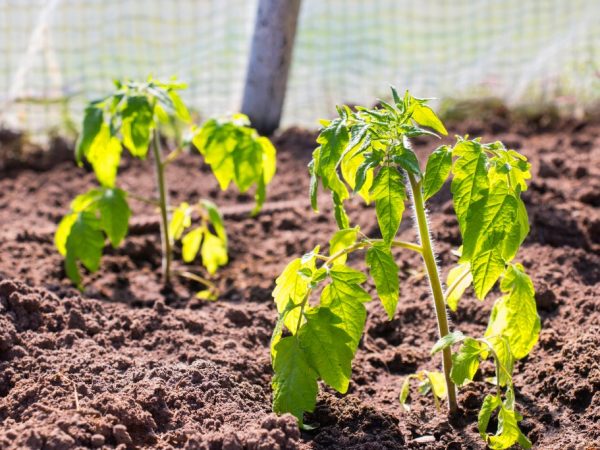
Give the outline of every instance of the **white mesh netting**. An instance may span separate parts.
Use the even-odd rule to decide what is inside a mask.
[[[596,0],[426,0],[303,0],[284,114],[284,124],[316,125],[316,119],[330,115],[334,105],[341,102],[371,104],[374,97],[387,95],[389,84],[411,89],[416,96],[464,98],[483,95],[500,97],[510,105],[535,102],[588,106],[600,100],[600,2]],[[78,119],[84,102],[109,90],[113,78],[167,77],[174,75],[190,84],[185,99],[202,114],[222,113],[239,109],[257,1],[251,0],[0,0],[0,120],[4,126],[38,132],[67,126]]]

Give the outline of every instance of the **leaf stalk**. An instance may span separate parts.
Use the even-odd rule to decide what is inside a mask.
[[[159,203],[161,223],[161,237],[162,259],[162,267],[163,281],[165,285],[170,285],[171,279],[171,273],[172,251],[169,233],[169,229],[168,199],[164,171],[165,167],[162,160],[162,154],[158,130],[154,129],[153,134],[152,143],[151,145],[154,157],[159,199]]]

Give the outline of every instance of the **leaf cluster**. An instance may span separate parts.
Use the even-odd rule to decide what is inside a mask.
[[[128,202],[129,195],[115,185],[123,147],[135,158],[145,159],[152,145],[158,148],[158,170],[162,172],[182,151],[181,127],[191,125],[191,114],[178,93],[187,86],[174,80],[164,82],[150,78],[146,82],[116,81],[114,93],[89,103],[85,110],[82,131],[76,146],[75,156],[78,164],[89,163],[101,187],[79,196],[72,202],[70,211],[60,222],[55,238],[57,248],[65,257],[65,270],[70,279],[81,288],[80,263],[91,272],[98,270],[106,237],[116,248],[126,235],[131,212]],[[268,139],[258,135],[244,115],[238,114],[229,117],[208,119],[201,127],[191,126],[192,142],[209,165],[223,190],[233,181],[242,193],[256,184],[256,206],[253,213],[259,212],[265,200],[267,185],[273,177],[276,169],[276,150]],[[227,238],[222,218],[215,204],[205,199],[191,206],[185,202],[173,209],[161,203],[161,199],[145,200],[166,209],[170,217],[168,234],[171,245],[180,240],[184,262],[192,262],[200,253],[205,269],[212,275],[218,267],[227,263]],[[159,133],[168,130],[175,136],[175,149],[162,160]],[[209,290],[199,293],[206,297],[213,297],[215,293]],[[191,229],[193,217],[199,218],[199,224]]]
[[[442,145],[429,155],[424,172],[410,144],[410,138],[423,135],[447,135],[446,129],[425,100],[412,97],[408,92],[402,97],[392,88],[392,102],[380,101],[376,108],[341,106],[335,120],[324,121],[309,168],[311,205],[317,210],[319,184],[332,193],[335,219],[340,229],[330,242],[330,255],[321,255],[318,248],[305,257],[291,261],[277,280],[274,296],[279,316],[272,343],[274,404],[275,412],[291,412],[302,422],[304,412],[314,410],[318,379],[342,393],[347,389],[352,359],[360,339],[366,318],[364,303],[370,298],[361,286],[367,277],[346,265],[346,255],[358,250],[366,250],[365,260],[379,297],[390,319],[394,316],[399,296],[398,267],[390,249],[395,246],[423,252],[419,245],[396,240],[410,185],[420,192],[425,201],[435,195],[450,178],[454,207],[463,239],[458,265],[449,272],[445,301],[455,311],[462,295],[471,285],[479,299],[484,299],[498,281],[504,295],[495,302],[485,336],[475,339],[456,332],[442,338],[434,348],[434,354],[460,342],[462,347],[453,355],[451,377],[458,386],[472,380],[482,361],[492,359],[496,368],[496,400],[484,403],[480,423],[481,434],[492,448],[506,448],[517,442],[526,447],[528,441],[518,428],[519,415],[515,409],[512,375],[515,360],[525,358],[537,341],[540,323],[535,306],[533,285],[522,266],[513,261],[529,230],[527,213],[520,196],[530,177],[529,164],[524,156],[498,142],[484,144],[478,139],[458,138],[456,145]],[[351,225],[343,202],[356,193],[367,203],[373,202],[382,239],[366,237]],[[432,392],[436,403],[447,396],[443,373],[422,371],[406,379],[399,398],[404,405],[410,391],[410,379],[418,379],[421,393]],[[497,435],[487,436],[486,414],[497,409],[500,425]],[[310,292],[324,282],[318,305],[310,305]],[[319,341],[321,353],[312,347]]]

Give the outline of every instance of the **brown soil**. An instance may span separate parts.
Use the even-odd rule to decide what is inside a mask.
[[[65,278],[61,260],[52,244],[52,231],[73,196],[94,185],[93,175],[67,161],[44,167],[13,166],[0,173],[0,449],[138,448],[243,449],[328,448],[351,449],[481,449],[483,444],[475,428],[479,403],[489,388],[482,380],[471,384],[459,393],[464,416],[451,423],[433,405],[431,399],[413,395],[413,412],[401,413],[397,399],[403,378],[416,370],[436,368],[440,361],[430,359],[429,350],[438,337],[426,280],[415,255],[398,252],[401,270],[401,299],[395,319],[389,322],[377,301],[370,304],[367,330],[358,351],[349,394],[342,396],[324,388],[309,422],[321,424],[315,431],[300,433],[292,416],[277,417],[270,412],[270,366],[268,344],[276,313],[270,294],[276,277],[289,259],[327,241],[335,227],[326,201],[321,214],[312,213],[307,204],[308,179],[305,168],[313,147],[314,133],[290,129],[276,139],[280,168],[269,193],[270,204],[257,219],[248,218],[235,204],[250,204],[251,196],[220,192],[198,156],[186,156],[169,168],[171,201],[212,197],[227,210],[231,262],[214,278],[221,291],[219,301],[211,303],[194,298],[195,284],[177,282],[171,290],[161,288],[159,245],[156,218],[148,207],[135,203],[136,220],[131,235],[120,249],[107,249],[100,272],[86,276],[86,291],[80,295]],[[455,131],[502,140],[530,157],[535,178],[525,196],[533,227],[519,258],[533,277],[543,328],[538,346],[516,369],[517,400],[525,417],[523,427],[538,449],[591,449],[600,447],[600,124],[563,124],[553,129],[509,123],[501,118],[484,125],[475,122],[449,127]],[[460,241],[447,187],[429,207],[442,266],[453,263],[451,251]],[[455,327],[472,334],[483,332],[495,293],[482,305],[469,292],[452,318]],[[154,181],[149,164],[127,160],[120,173],[121,187],[140,194],[152,192]],[[351,215],[367,235],[377,233],[372,211],[356,202]],[[408,212],[401,230],[403,239],[415,239]],[[423,155],[432,144],[416,146]],[[360,254],[350,260],[361,267]]]

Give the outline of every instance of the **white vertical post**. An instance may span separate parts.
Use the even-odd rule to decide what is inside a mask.
[[[270,134],[277,129],[280,123],[286,89],[288,75],[301,0],[259,0],[254,32],[244,91],[243,101],[241,111],[249,117],[253,126],[262,134]]]

